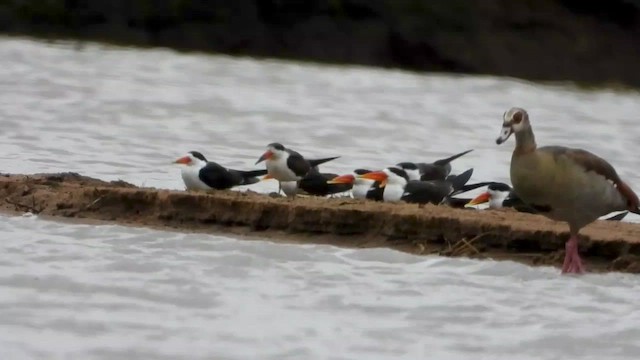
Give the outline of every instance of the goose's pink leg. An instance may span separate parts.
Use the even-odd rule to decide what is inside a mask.
[[[567,241],[565,245],[565,257],[562,269],[562,273],[573,273],[580,274],[586,272],[583,265],[578,250],[578,239],[577,235],[571,235]]]

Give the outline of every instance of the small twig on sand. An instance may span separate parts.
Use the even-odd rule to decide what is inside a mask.
[[[36,214],[40,213],[43,209],[37,209],[35,206],[35,197],[33,197],[33,206],[26,205],[15,201],[10,200],[7,196],[7,198],[5,198],[5,202],[9,204],[14,205],[15,207],[24,209],[31,213]]]
[[[487,235],[492,234],[492,232],[487,232],[485,233],[481,233],[469,240],[464,239],[460,239],[454,246],[451,250],[450,256],[454,256],[463,254],[465,250],[469,250],[477,254],[482,253],[474,246],[471,244],[480,238]]]
[[[477,248],[474,247],[470,242],[463,238],[457,243],[455,248],[452,250],[451,255],[453,256],[458,255],[464,252],[464,250],[468,249],[477,254],[481,254],[480,253]],[[479,237],[475,237],[473,240],[478,238]],[[462,244],[459,247],[458,244]]]
[[[96,199],[89,204],[84,207],[84,210],[88,210],[88,209],[102,200],[105,196],[104,194],[103,196],[101,196]]]

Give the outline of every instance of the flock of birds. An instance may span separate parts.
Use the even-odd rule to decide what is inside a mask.
[[[510,207],[522,212],[537,213],[558,221],[568,222],[570,234],[567,243],[562,273],[583,273],[585,269],[578,252],[578,233],[580,229],[599,218],[613,212],[624,211],[606,220],[621,220],[630,212],[640,214],[638,197],[620,177],[607,161],[585,150],[556,146],[537,147],[528,114],[524,109],[515,107],[504,112],[502,129],[496,142],[499,146],[515,133],[516,143],[511,160],[510,171],[512,186],[499,182],[484,182],[468,184],[473,168],[456,175],[451,174],[451,162],[473,150],[469,150],[431,163],[402,162],[381,170],[357,169],[351,174],[341,175],[321,172],[318,166],[338,158],[306,159],[301,154],[278,143],[271,143],[256,163],[266,162],[266,169],[244,171],[226,168],[208,160],[199,152],[192,151],[174,162],[185,165],[180,171],[187,190],[222,190],[270,179],[276,179],[286,196],[293,197],[300,193],[318,196],[327,196],[350,192],[351,197],[376,201],[443,204],[455,207],[466,207],[488,203],[491,209]],[[459,198],[459,194],[486,186],[487,190],[474,198]]]

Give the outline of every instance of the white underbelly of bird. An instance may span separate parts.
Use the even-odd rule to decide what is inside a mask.
[[[401,201],[401,199],[405,191],[404,192],[404,187],[400,185],[393,185],[387,184],[384,188],[383,196],[383,200],[386,202],[396,202]]]
[[[373,185],[374,181],[362,179],[358,179],[354,184],[352,190],[352,194],[355,199],[365,199],[369,190],[370,190],[372,185]]]
[[[187,190],[208,190],[211,188],[199,179],[199,174],[200,168],[187,167],[182,169],[181,170],[181,176]]]
[[[280,181],[296,181],[300,179],[300,177],[296,176],[294,172],[287,166],[286,160],[276,160],[267,162],[266,167],[269,175],[274,178]]]
[[[292,197],[297,195],[298,189],[298,183],[295,181],[282,181],[284,182],[280,182],[280,187],[287,197]]]

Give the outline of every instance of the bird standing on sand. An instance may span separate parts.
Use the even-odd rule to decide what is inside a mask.
[[[267,178],[272,178],[282,182],[297,182],[306,176],[312,168],[316,167],[321,164],[339,158],[334,157],[319,159],[313,159],[307,160],[299,153],[293,150],[285,148],[281,143],[272,143],[267,146],[267,149],[256,162],[256,164],[266,160]]]
[[[191,151],[184,156],[176,160],[175,163],[185,165],[181,170],[181,175],[187,190],[210,190],[214,189],[219,190],[228,189],[235,186],[255,184],[261,180],[256,177],[266,175],[267,171],[263,170],[244,171],[225,168],[217,163],[208,161],[200,152],[195,151]]]
[[[569,226],[570,236],[565,245],[566,251],[562,269],[562,273],[584,273],[584,267],[578,251],[578,233],[585,226],[602,216],[615,211],[628,210],[635,213],[640,213],[638,196],[632,190],[619,176],[614,168],[605,160],[585,150],[556,146],[537,147],[534,135],[527,112],[523,108],[514,107],[504,113],[501,134],[496,140],[497,145],[504,143],[514,132],[516,137],[516,146],[513,152],[510,167],[510,175],[514,190],[523,201],[543,215],[554,220],[567,222]]]

